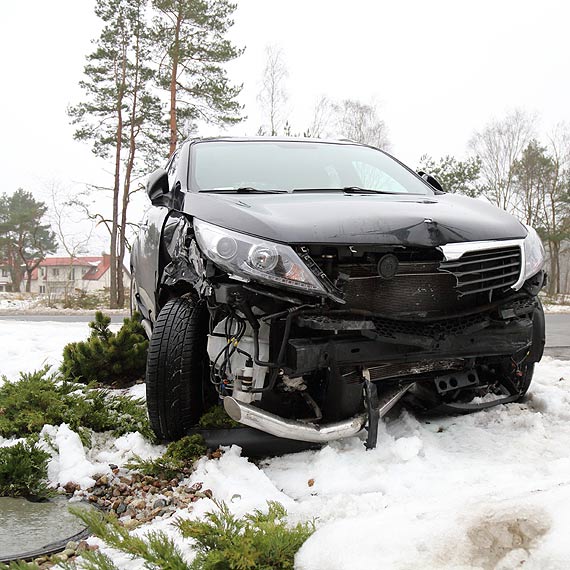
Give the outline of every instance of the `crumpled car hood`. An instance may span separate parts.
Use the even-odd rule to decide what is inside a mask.
[[[233,230],[289,244],[329,243],[434,246],[457,242],[524,238],[527,232],[524,226],[512,216],[485,201],[452,194],[430,196],[378,195],[348,195],[341,193],[317,192],[300,194],[262,194],[252,195],[187,193],[184,208],[185,212],[202,220]]]

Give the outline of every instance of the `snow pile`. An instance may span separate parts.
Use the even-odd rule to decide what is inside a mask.
[[[94,475],[108,471],[108,465],[93,463],[87,460],[85,451],[78,434],[71,430],[65,423],[58,427],[46,425],[39,436],[47,439],[54,447],[56,452],[48,464],[48,477],[51,483],[56,483],[64,485],[69,482],[75,482],[83,488],[92,487],[95,483]]]
[[[86,451],[78,434],[69,428],[65,423],[57,427],[45,425],[40,435],[40,445],[53,456],[48,465],[48,477],[51,483],[56,483],[63,486],[70,482],[75,483],[83,489],[87,489],[95,484],[96,476],[111,473],[111,465],[124,465],[136,455],[144,459],[155,458],[162,454],[165,450],[164,446],[150,444],[137,432],[127,434],[116,439],[107,433],[99,434],[92,434],[93,444],[90,450]]]

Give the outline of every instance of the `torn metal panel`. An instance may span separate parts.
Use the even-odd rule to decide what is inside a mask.
[[[206,265],[202,256],[195,243],[190,222],[186,216],[176,217],[176,224],[167,224],[165,231],[165,243],[171,261],[164,269],[162,282],[164,286],[172,287],[182,283],[190,284],[199,294],[204,294],[210,286],[207,281],[206,270]]]

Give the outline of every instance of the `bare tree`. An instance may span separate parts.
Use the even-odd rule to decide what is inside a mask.
[[[533,139],[523,151],[519,160],[515,161],[512,168],[513,174],[513,188],[516,195],[514,201],[514,207],[517,214],[525,223],[534,227],[539,227],[543,222],[544,213],[543,208],[545,197],[549,188],[552,184],[556,169],[553,159],[548,155],[547,148],[541,145],[537,140]]]
[[[282,49],[277,46],[271,45],[266,47],[266,62],[262,78],[261,90],[258,95],[258,100],[262,106],[267,118],[268,128],[272,136],[276,136],[286,121],[286,104],[288,100],[288,96],[285,84],[288,77],[288,71],[284,59]],[[260,131],[265,129],[262,127]]]
[[[71,191],[55,181],[51,181],[47,187],[50,193],[51,201],[49,212],[49,219],[60,248],[66,253],[69,259],[67,270],[67,278],[64,290],[64,302],[67,303],[69,295],[75,287],[74,277],[76,261],[79,256],[86,253],[94,231],[94,222],[88,218],[74,200],[76,192]],[[81,230],[76,230],[79,225]]]
[[[332,102],[324,95],[317,100],[313,109],[313,114],[309,128],[304,134],[309,137],[318,138],[324,137],[329,135],[330,127],[334,112]]]
[[[50,222],[60,247],[71,258],[76,258],[80,255],[86,253],[94,230],[94,223],[86,217],[74,201],[76,197],[76,192],[64,187],[56,181],[52,181],[47,185],[51,198],[51,204],[49,212]]]
[[[482,131],[475,132],[468,144],[474,155],[481,158],[481,176],[484,187],[484,192],[491,201],[503,209],[512,211],[515,205],[515,191],[513,181],[513,166],[516,160],[520,158],[522,152],[528,145],[534,134],[535,117],[521,110],[514,110],[502,119],[489,122]]]
[[[340,134],[345,137],[360,143],[367,144],[384,149],[388,149],[390,145],[388,135],[387,128],[384,121],[379,118],[376,107],[373,105],[363,103],[357,100],[347,99],[333,105],[337,128]]]
[[[542,225],[542,233],[547,245],[550,263],[549,277],[550,281],[549,293],[554,294],[561,292],[561,257],[563,253],[563,243],[570,239],[570,126],[560,123],[548,137],[550,154],[553,165],[553,171],[551,183],[547,186],[543,200]]]

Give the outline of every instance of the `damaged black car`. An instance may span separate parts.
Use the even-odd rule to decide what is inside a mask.
[[[483,200],[447,193],[431,175],[414,172],[382,150],[348,141],[268,138],[198,138],[184,143],[163,168],[152,173],[146,186],[151,205],[132,251],[133,303],[150,338],[146,379],[148,409],[152,427],[159,438],[170,441],[190,432],[206,409],[222,404],[229,416],[241,424],[281,438],[318,443],[345,438],[367,429],[366,447],[376,446],[378,421],[400,398],[423,411],[466,413],[522,399],[530,386],[535,363],[541,359],[545,341],[544,313],[537,295],[545,282],[543,246],[535,230]]]

